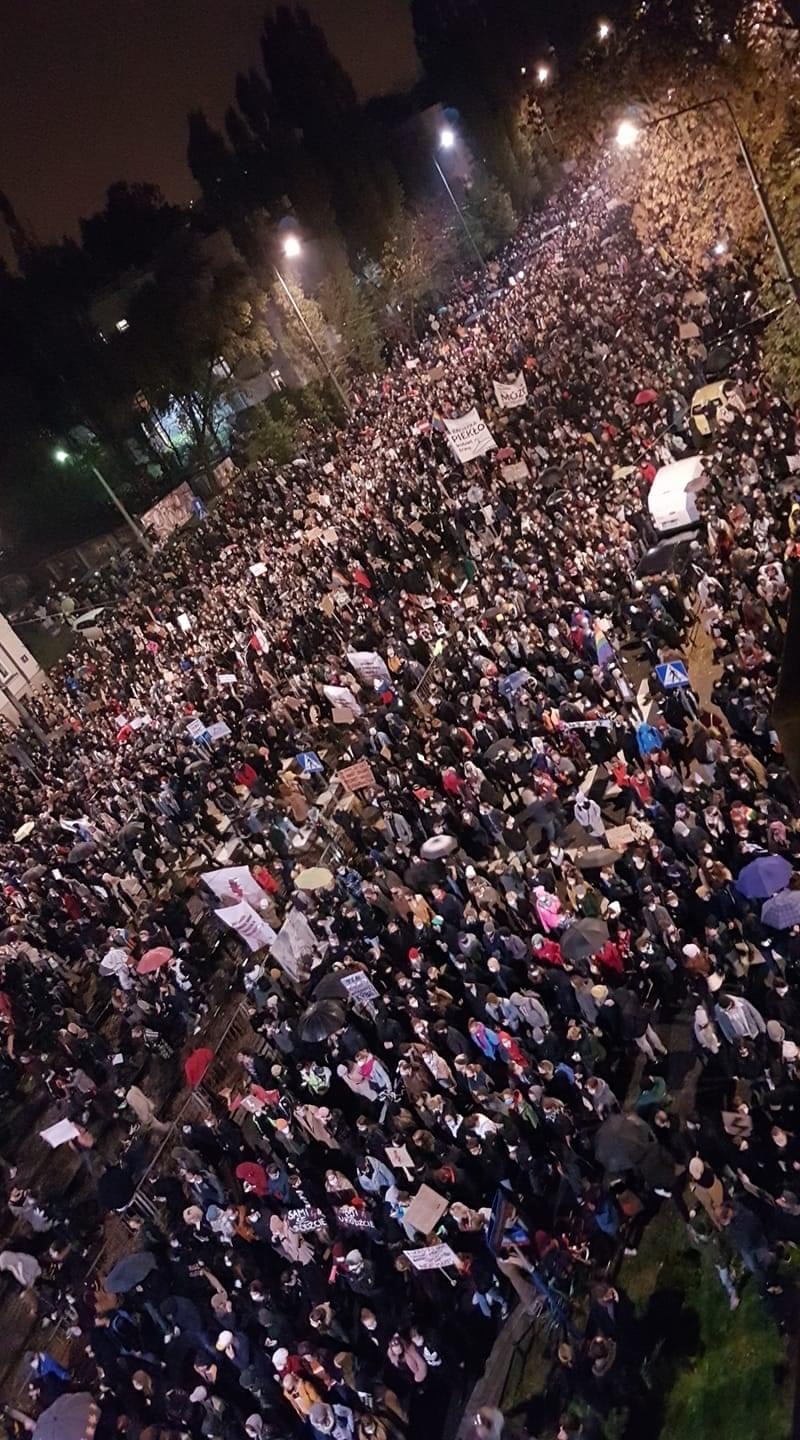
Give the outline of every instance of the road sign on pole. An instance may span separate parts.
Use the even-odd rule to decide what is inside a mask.
[[[300,769],[303,774],[315,774],[324,772],[324,766],[318,755],[314,752],[301,752],[296,755],[296,760]]]
[[[685,664],[680,661],[671,661],[656,666],[655,671],[662,688],[667,691],[691,685],[690,678]]]

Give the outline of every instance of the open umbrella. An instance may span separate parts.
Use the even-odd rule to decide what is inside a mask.
[[[425,860],[435,860],[448,855],[458,848],[458,841],[452,836],[442,834],[432,836],[421,845],[420,854]]]
[[[684,538],[679,540],[666,540],[648,550],[639,562],[636,572],[638,578],[663,574],[680,574],[688,558],[692,541]]]
[[[214,1053],[210,1048],[201,1047],[191,1053],[184,1062],[184,1072],[188,1085],[194,1089],[202,1080],[209,1068],[214,1058]]]
[[[709,352],[704,365],[706,376],[713,379],[729,370],[734,358],[733,352],[728,345],[720,344],[713,347]]]
[[[360,965],[350,964],[328,972],[320,979],[313,990],[314,1001],[329,1000],[347,1002],[350,998],[350,993],[342,982],[343,978],[353,975],[366,975],[365,971]]]
[[[23,823],[13,834],[13,841],[20,842],[26,839],[32,833],[35,828],[35,821],[30,820]]]
[[[332,873],[328,868],[321,866],[313,866],[300,872],[295,881],[296,888],[307,891],[314,891],[327,888],[333,883],[334,877]]]
[[[173,951],[166,946],[159,946],[150,949],[144,953],[137,965],[136,970],[138,974],[143,975],[153,973],[169,963],[173,956]]]
[[[775,854],[767,854],[758,857],[742,868],[735,880],[735,887],[746,899],[765,899],[786,888],[794,869],[783,856]]]
[[[334,999],[326,999],[313,1003],[300,1017],[297,1024],[297,1032],[300,1039],[308,1043],[318,1043],[342,1029],[346,1022],[344,1007]]]
[[[634,405],[639,406],[643,406],[651,404],[657,401],[657,392],[650,388],[646,388],[639,391],[634,398]]]
[[[70,851],[67,858],[69,863],[78,863],[86,859],[95,852],[97,848],[96,843],[89,841],[77,843]]]
[[[609,931],[605,922],[591,917],[579,921],[567,929],[560,942],[563,957],[571,961],[587,959],[599,951],[609,939]]]
[[[236,1177],[252,1190],[260,1199],[267,1195],[268,1187],[267,1175],[262,1165],[255,1162],[244,1161],[237,1166],[235,1172]]]
[[[765,901],[761,910],[761,922],[775,929],[786,929],[800,923],[800,890],[782,890]]]
[[[122,1257],[108,1274],[103,1287],[112,1294],[122,1294],[136,1287],[158,1266],[155,1256],[147,1251],[141,1251]]]
[[[647,1124],[636,1115],[618,1113],[609,1116],[600,1126],[595,1137],[595,1157],[608,1174],[618,1174],[630,1169],[639,1167],[657,1141]]]
[[[491,743],[484,752],[484,758],[491,761],[495,759],[499,755],[506,752],[510,749],[514,748],[515,742],[512,737],[502,737]]]
[[[87,1392],[61,1394],[39,1417],[32,1434],[32,1440],[88,1440],[94,1434],[99,1416],[99,1409],[91,1394]]]

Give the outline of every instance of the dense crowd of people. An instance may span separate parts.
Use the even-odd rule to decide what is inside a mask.
[[[53,1100],[47,1121],[70,1120],[86,1205],[62,1205],[56,1188],[25,1186],[23,1159],[6,1166],[7,1230],[0,1265],[50,1320],[67,1309],[78,1367],[41,1350],[31,1357],[31,1404],[14,1412],[19,1429],[65,1393],[89,1391],[98,1434],[391,1439],[441,1431],[516,1304],[537,1319],[554,1355],[538,1432],[576,1439],[613,1408],[641,1403],[641,1353],[629,1300],[609,1276],[662,1206],[674,1206],[713,1251],[732,1307],[746,1283],[778,1302],[778,1250],[800,1227],[800,1144],[793,1111],[800,1038],[797,795],[770,722],[800,513],[784,483],[796,448],[796,417],[759,372],[750,277],[728,256],[689,276],[662,245],[644,250],[603,166],[588,186],[571,179],[482,275],[466,277],[413,346],[359,392],[349,424],[309,442],[304,460],[240,477],[196,530],[164,546],[154,564],[133,555],[93,582],[102,635],[75,651],[31,709],[50,733],[47,748],[21,732],[8,747],[1,789],[3,1103],[38,1085]],[[198,926],[199,871],[248,865],[272,927],[298,914],[314,937],[298,971],[241,949],[230,988],[247,1002],[253,1039],[192,1120],[171,1132],[164,1075],[179,1087],[202,1038],[216,961]],[[696,450],[689,404],[722,340],[736,386],[711,418],[702,519],[680,561],[640,563],[653,539],[646,496],[657,467]],[[84,1283],[85,1255],[110,1211],[128,1217],[137,1174],[161,1144],[148,1190],[160,1220],[138,1226],[127,1279]],[[498,447],[464,467],[452,457],[443,423],[476,405]],[[714,689],[658,688],[655,666],[683,658],[698,623]],[[502,410],[492,384],[525,376],[526,403]],[[102,1154],[101,1132],[119,1118],[130,1133],[121,1156]],[[373,778],[352,794],[334,776],[362,760]],[[316,861],[331,871],[310,891],[295,882]],[[475,1417],[476,1434],[495,1435],[498,1417]],[[311,752],[322,762],[309,776],[294,757]],[[347,654],[374,657],[359,675]]]

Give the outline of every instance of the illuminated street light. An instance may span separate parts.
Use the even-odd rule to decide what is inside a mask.
[[[154,553],[152,546],[147,538],[105,477],[93,463],[89,462],[89,467],[104,491],[110,500],[120,513],[134,536],[137,542],[151,559]],[[65,465],[69,463],[73,457],[65,448],[59,447],[53,453],[53,457],[58,464]]]
[[[550,67],[543,64],[537,67],[536,77],[539,84],[546,84],[550,77]]]
[[[598,37],[600,41],[604,41],[609,38],[611,31],[611,26],[609,22],[605,20],[599,21],[598,30]]]
[[[483,269],[486,270],[486,262],[477,244],[466,217],[438,160],[434,154],[433,159],[434,165],[449,199],[456,213],[470,245]],[[455,147],[457,138],[455,131],[449,125],[441,130],[439,136],[439,146],[446,151],[450,151]]]
[[[794,303],[800,303],[800,280],[794,271],[787,247],[774,219],[768,196],[762,184],[732,105],[726,96],[717,95],[679,108],[645,121],[642,128],[651,129],[689,114],[715,107],[722,107],[733,130],[739,151],[758,205],[784,281],[789,287]],[[624,150],[633,146],[639,134],[639,128],[630,120],[623,120],[619,125],[616,136],[617,145]],[[719,255],[725,253],[727,243],[721,240],[713,245],[713,253]]]
[[[632,120],[624,120],[619,123],[615,139],[617,146],[621,149],[629,149],[635,145],[639,136],[639,128]]]
[[[527,66],[521,66],[520,69],[520,74],[524,76],[527,74]]]
[[[278,266],[274,265],[274,272],[284,294],[301,327],[305,333],[323,370],[327,375],[340,400],[346,414],[351,415],[351,405],[329,361],[321,349],[282,274]],[[300,239],[295,235],[288,235],[282,243],[283,254],[288,259],[296,259],[302,254],[302,245]]]

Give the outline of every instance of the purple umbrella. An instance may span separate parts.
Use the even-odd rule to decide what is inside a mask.
[[[786,929],[800,923],[800,890],[783,890],[764,902],[761,912],[761,922],[776,929]]]
[[[741,870],[735,882],[736,889],[747,899],[763,899],[773,895],[786,887],[794,869],[782,855],[767,854],[758,857]]]

